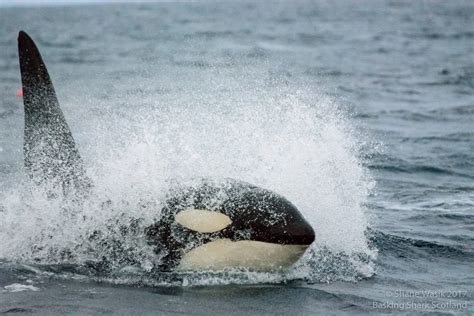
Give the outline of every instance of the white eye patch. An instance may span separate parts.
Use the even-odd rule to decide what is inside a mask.
[[[197,209],[190,209],[192,208],[181,211],[177,214],[175,218],[176,222],[185,227],[191,230],[196,231],[202,233],[210,233],[219,231],[229,226],[232,222],[230,218],[222,213],[205,210]]]

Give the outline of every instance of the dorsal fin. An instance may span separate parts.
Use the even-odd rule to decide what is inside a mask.
[[[37,47],[31,38],[25,32],[20,31],[18,39],[19,57],[22,82],[25,117],[24,144],[24,160],[27,174],[35,184],[46,189],[48,194],[55,196],[61,194],[65,197],[79,197],[87,193],[91,183],[86,174],[84,165],[75,144],[73,137],[59,105],[50,77]]]

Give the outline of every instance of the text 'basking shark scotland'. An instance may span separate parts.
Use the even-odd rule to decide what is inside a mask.
[[[171,192],[161,211],[160,220],[145,229],[148,243],[154,245],[156,254],[161,258],[159,270],[168,271],[176,270],[185,271],[220,270],[231,268],[244,268],[257,271],[271,271],[291,266],[301,257],[315,238],[313,229],[293,204],[283,197],[273,192],[239,180],[229,179],[222,181],[204,179],[195,186],[181,186]],[[90,196],[94,189],[93,181],[87,176],[85,167],[67,123],[59,105],[50,77],[37,47],[33,41],[25,32],[21,31],[18,38],[19,55],[23,92],[25,114],[24,161],[27,174],[31,181],[51,198],[69,199],[79,203]]]

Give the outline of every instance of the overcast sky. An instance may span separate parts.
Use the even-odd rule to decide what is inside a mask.
[[[0,5],[17,5],[32,4],[36,5],[47,4],[68,4],[89,3],[96,3],[119,2],[137,2],[135,3],[142,2],[161,2],[156,0],[0,0]],[[170,0],[166,2],[171,2]]]

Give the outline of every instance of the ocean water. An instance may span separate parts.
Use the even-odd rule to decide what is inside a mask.
[[[15,7],[0,6],[0,313],[71,314],[331,314],[410,313],[469,314],[474,312],[474,4],[470,1],[424,1],[211,2]],[[277,274],[237,270],[218,273],[158,274],[150,272],[158,262],[141,232],[125,233],[118,228],[139,217],[143,228],[158,218],[169,178],[188,179],[201,176],[238,178],[275,191],[292,200],[316,230],[316,241],[294,268]],[[16,38],[19,30],[26,30],[37,43],[50,72],[61,105],[95,186],[95,194],[79,209],[66,208],[35,193],[24,176],[22,151],[23,133],[22,99],[16,96],[20,83]],[[107,271],[96,268],[102,257],[112,263]],[[108,246],[110,240],[120,240],[124,246],[120,250]],[[97,229],[105,232],[95,241],[88,237]]]

